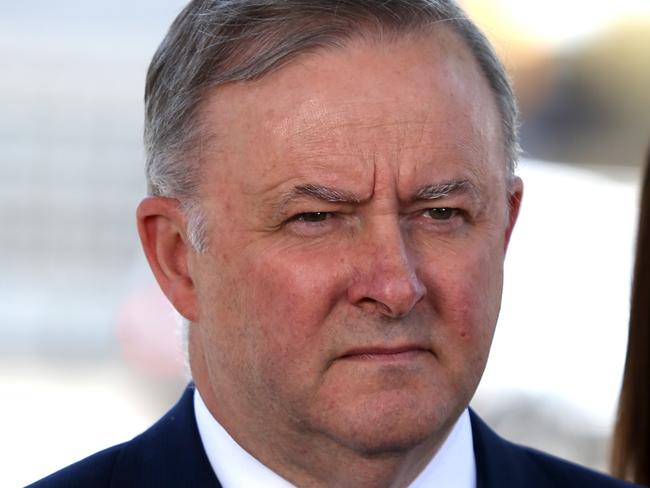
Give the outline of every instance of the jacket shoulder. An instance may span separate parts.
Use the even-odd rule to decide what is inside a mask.
[[[523,455],[527,458],[531,466],[538,472],[539,476],[548,480],[548,486],[568,487],[571,486],[586,486],[596,488],[628,488],[636,485],[614,478],[610,476],[584,467],[579,465],[527,447],[512,444],[512,449],[519,449]]]
[[[113,470],[124,444],[119,444],[94,454],[62,469],[30,485],[26,488],[86,488],[93,487],[102,488],[110,486]]]
[[[489,428],[474,412],[470,409],[477,473],[477,488],[517,487],[536,488],[572,488],[578,486],[587,486],[591,488],[628,488],[637,486],[528,447],[517,445],[502,438]]]

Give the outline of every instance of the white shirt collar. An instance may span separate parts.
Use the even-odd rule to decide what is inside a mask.
[[[293,485],[261,463],[240,446],[236,442],[210,413],[196,388],[194,394],[194,408],[196,421],[203,446],[210,463],[223,488],[295,488]],[[435,486],[450,488],[476,488],[476,472],[471,425],[468,411],[464,410],[446,440],[433,458],[415,480],[410,484],[408,488],[421,488]]]

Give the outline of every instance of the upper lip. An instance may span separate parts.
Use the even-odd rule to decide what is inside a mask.
[[[412,351],[429,351],[429,349],[420,345],[408,344],[409,345],[387,346],[371,346],[354,348],[346,351],[341,357],[343,358],[351,356],[364,355],[382,355],[397,354]]]

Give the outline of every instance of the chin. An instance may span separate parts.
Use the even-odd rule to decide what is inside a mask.
[[[390,397],[356,402],[352,405],[344,406],[340,405],[336,412],[331,412],[324,430],[338,443],[366,456],[377,456],[403,453],[428,443],[436,444],[439,440],[444,438],[456,419],[455,409],[436,404],[429,399],[407,398],[401,394]]]
[[[346,439],[345,445],[362,456],[369,458],[387,457],[404,454],[428,443],[433,443],[435,438],[433,434],[423,431],[419,431],[410,433],[404,432],[383,432],[378,437],[376,432],[369,435],[351,439]]]

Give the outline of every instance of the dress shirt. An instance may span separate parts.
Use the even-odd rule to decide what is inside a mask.
[[[194,404],[195,416],[202,444],[213,470],[224,488],[296,488],[292,484],[271,470],[252,456],[236,442],[210,413],[197,389],[194,393]],[[476,488],[476,472],[471,425],[468,411],[465,409],[440,449],[414,481],[410,484],[409,488],[441,487],[450,488]]]

